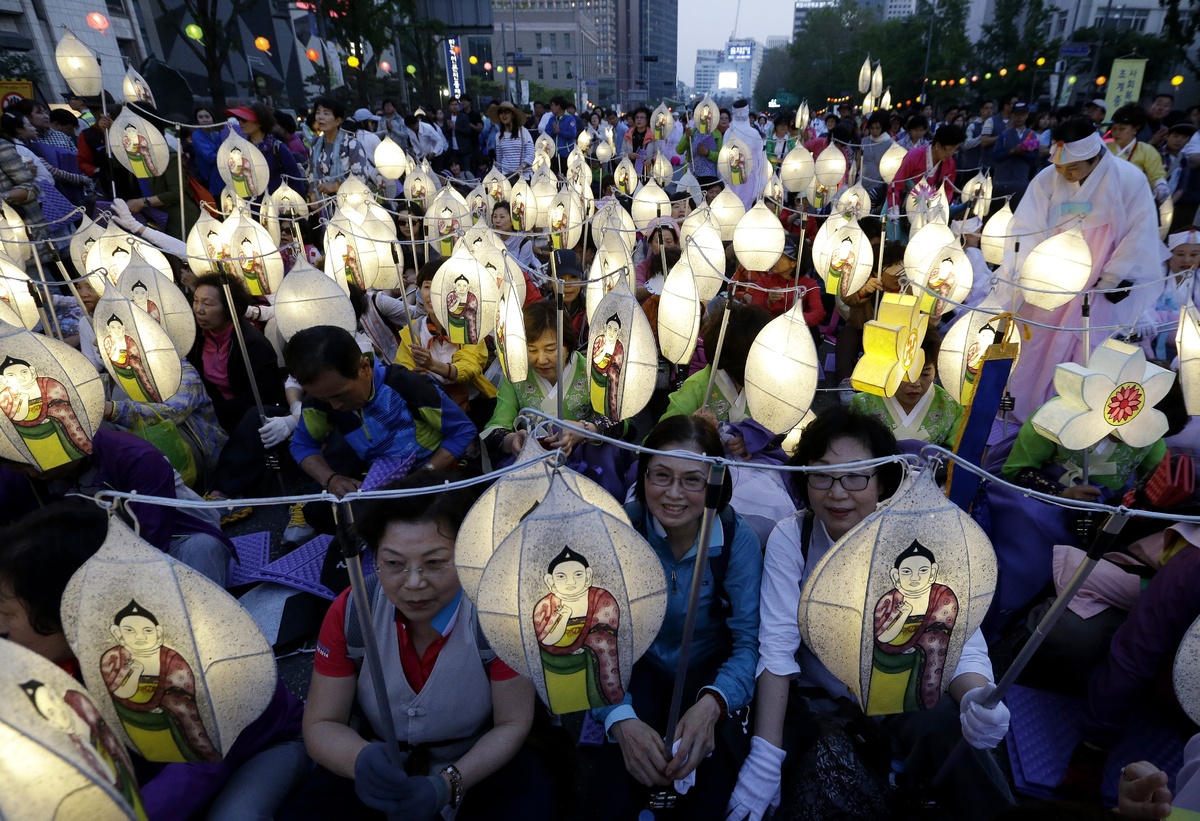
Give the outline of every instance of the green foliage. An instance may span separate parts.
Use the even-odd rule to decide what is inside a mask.
[[[1172,61],[1183,61],[1192,72],[1200,72],[1200,60],[1191,49],[1200,33],[1200,0],[1160,0],[1160,6],[1166,10],[1162,37],[1169,49]]]
[[[42,73],[36,63],[31,59],[27,53],[12,51],[0,53],[0,78],[16,80],[28,80],[38,83],[43,79]]]
[[[765,110],[769,101],[775,97],[777,91],[781,89],[791,90],[791,77],[792,61],[787,48],[774,48],[765,51],[753,93],[753,103],[757,110]]]
[[[253,4],[256,0],[181,0],[169,7],[166,0],[157,0],[161,12],[160,26],[174,30],[186,47],[190,49],[208,73],[214,108],[222,111],[225,107],[225,81],[222,73],[231,51],[241,52],[243,48],[241,41],[232,35],[239,30],[236,18]],[[185,28],[192,23],[198,24],[205,34],[200,43],[186,36]]]
[[[996,0],[995,12],[993,22],[983,27],[983,32],[978,45],[979,57],[987,64],[1012,68],[1018,63],[1031,60],[1033,56],[1045,54],[1049,44],[1047,33],[1051,12],[1044,0]]]
[[[1169,76],[1176,56],[1175,48],[1164,38],[1139,32],[1129,29],[1118,32],[1094,27],[1078,30],[1073,37],[1074,41],[1100,43],[1099,55],[1095,62],[1096,74],[1108,77],[1114,60],[1134,54],[1147,59],[1143,88],[1148,89]]]

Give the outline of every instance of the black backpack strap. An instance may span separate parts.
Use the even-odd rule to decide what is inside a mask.
[[[815,521],[815,516],[811,510],[805,510],[801,515],[801,540],[800,544],[802,557],[804,561],[807,570],[809,552]]]
[[[346,645],[347,657],[355,663],[356,669],[361,668],[363,658],[365,654],[365,641],[357,614],[354,596],[350,595],[347,600],[345,615],[344,630]],[[372,612],[381,590],[381,586],[377,574],[371,574],[365,578],[365,590],[369,607]],[[371,616],[369,612],[366,620],[370,621]]]
[[[720,553],[709,555],[708,564],[713,576],[714,588],[712,602],[712,612],[714,617],[728,617],[732,612],[732,606],[725,588],[725,581],[737,526],[736,515],[732,507],[727,505],[717,517],[722,529],[723,543]]]

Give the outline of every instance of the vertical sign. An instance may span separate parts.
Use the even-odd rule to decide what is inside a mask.
[[[466,93],[465,80],[465,73],[462,59],[460,39],[455,37],[448,37],[445,41],[445,54],[447,69],[447,86],[451,98],[457,98]]]
[[[1139,102],[1147,59],[1141,58],[1115,59],[1108,79],[1106,99],[1107,114],[1110,118],[1117,108]]]

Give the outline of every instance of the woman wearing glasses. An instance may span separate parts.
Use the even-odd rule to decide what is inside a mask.
[[[305,745],[320,767],[280,815],[289,818],[401,818],[408,819],[459,818],[550,818],[553,786],[537,759],[523,747],[534,717],[534,686],[500,661],[482,637],[472,603],[463,595],[454,562],[455,539],[462,520],[476,498],[470,491],[456,490],[402,499],[371,502],[360,510],[356,528],[372,555],[377,572],[366,584],[391,715],[380,715],[369,667],[363,665],[364,643],[347,589],[328,610],[320,632],[303,725]],[[404,761],[403,768],[392,765],[380,729],[388,721],[394,724]],[[440,487],[446,477],[426,472],[401,481],[396,487]],[[353,711],[367,718],[361,732],[347,725]]]
[[[673,756],[665,753],[663,737],[667,724],[704,507],[707,465],[684,456],[640,455],[634,501],[625,506],[631,523],[648,541],[661,562],[668,582],[668,600],[665,620],[654,642],[634,667],[623,704],[593,711],[617,746],[605,743],[599,753],[597,783],[605,785],[590,808],[594,818],[634,818],[647,805],[648,795],[695,773],[695,785],[678,798],[675,817],[690,819],[722,819],[744,749],[735,751],[725,737],[743,738],[738,722],[729,717],[749,704],[757,661],[758,597],[762,566],[760,543],[750,526],[727,505],[732,491],[728,474],[721,494],[718,520],[714,524],[684,685],[681,716],[673,740],[679,745]],[[715,426],[701,418],[682,415],[660,421],[644,442],[646,448],[721,457],[725,453]]]
[[[987,711],[980,704],[993,678],[986,644],[978,630],[966,643],[948,693],[933,709],[892,716],[878,722],[865,717],[845,684],[835,678],[802,643],[796,616],[807,569],[816,565],[837,542],[898,490],[903,475],[899,463],[839,469],[841,465],[899,454],[896,441],[886,426],[870,417],[831,408],[821,414],[806,428],[790,464],[827,469],[819,472],[794,474],[793,488],[807,508],[779,523],[767,542],[760,602],[761,620],[754,738],[729,804],[730,820],[761,819],[769,806],[779,808],[775,818],[832,817],[836,810],[851,818],[878,815],[881,803],[872,803],[871,791],[849,777],[851,768],[844,759],[820,770],[801,766],[816,735],[815,714],[832,714],[855,727],[845,735],[871,738],[883,762],[900,757],[913,777],[930,779],[962,736],[973,748],[951,772],[947,785],[956,817],[986,819],[1013,802],[1007,783],[989,752],[1006,734],[1009,711],[1002,705]]]

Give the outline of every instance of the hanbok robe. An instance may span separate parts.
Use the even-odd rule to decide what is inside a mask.
[[[933,385],[907,414],[895,397],[882,397],[865,393],[857,393],[850,402],[850,411],[875,418],[889,427],[898,440],[918,440],[953,449],[964,410],[940,385]]]
[[[563,600],[551,592],[536,604],[533,617],[551,710],[559,714],[618,704],[625,698],[620,675],[617,638],[619,626],[619,605],[608,590],[592,586],[587,593],[588,608],[585,616],[572,616],[561,639],[552,645],[547,645],[544,640],[554,629],[560,616],[557,611]]]

